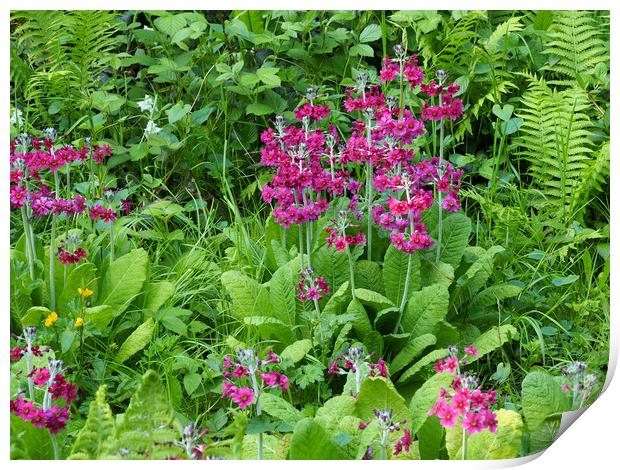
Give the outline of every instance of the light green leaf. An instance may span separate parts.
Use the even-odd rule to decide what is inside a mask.
[[[284,359],[290,359],[294,363],[301,361],[305,356],[312,348],[312,344],[311,340],[307,339],[303,339],[295,342],[287,347],[281,352],[280,356]]]
[[[185,104],[182,102],[178,102],[171,108],[166,111],[168,118],[169,124],[173,124],[180,120],[187,115],[191,108],[191,104]]]
[[[407,269],[409,259],[409,255],[400,251],[390,244],[385,254],[383,276],[386,296],[396,305],[400,305],[403,296]],[[408,299],[412,292],[420,288],[420,259],[416,254],[412,255],[412,273],[410,277],[410,285],[406,296]]]
[[[79,432],[72,446],[68,460],[93,460],[98,457],[100,446],[107,440],[114,436],[115,429],[112,412],[110,407],[106,401],[106,385],[101,385],[96,394],[95,399],[90,402],[88,416],[83,427]]]
[[[96,270],[95,265],[91,263],[83,263],[71,271],[68,276],[61,295],[57,303],[57,307],[59,312],[65,311],[67,306],[72,299],[79,295],[77,289],[80,288],[87,288],[93,291],[92,295],[89,299],[91,302],[97,298],[98,293],[97,293]]]
[[[411,332],[412,337],[417,337],[427,333],[434,333],[436,329],[436,325],[445,319],[448,312],[449,300],[449,295],[448,290],[443,284],[437,284],[431,286],[425,287],[421,290],[413,293],[409,299],[402,320],[403,331],[407,333]]]
[[[146,251],[142,249],[135,249],[111,263],[106,272],[101,285],[98,303],[102,305],[108,305],[115,309],[115,315],[121,314],[141,291],[146,278],[149,260]]]
[[[415,363],[408,369],[404,372],[398,380],[398,383],[403,383],[407,381],[420,371],[424,367],[441,359],[446,357],[448,353],[447,349],[443,348],[432,351],[424,356]]]
[[[269,393],[265,393],[261,395],[261,404],[263,412],[283,422],[294,426],[302,417],[301,411],[299,411],[287,401],[280,397]]]
[[[279,72],[279,68],[271,67],[264,67],[264,66],[255,71],[260,80],[266,85],[272,88],[277,87],[281,85],[281,81],[277,74]]]
[[[376,24],[369,24],[364,28],[360,34],[359,39],[360,43],[366,43],[376,41],[382,37],[382,31],[380,26]]]
[[[361,389],[355,404],[356,416],[363,420],[373,419],[375,409],[392,409],[394,422],[405,419],[410,423],[410,413],[403,398],[397,391],[390,380],[380,377],[372,377],[365,380],[362,384]]]
[[[144,293],[145,302],[144,303],[144,309],[155,313],[160,308],[174,295],[176,288],[172,282],[166,281],[160,281],[158,282],[151,282],[147,284]]]
[[[355,315],[356,319],[351,322],[353,326],[354,330],[356,334],[359,338],[363,338],[367,335],[373,331],[372,326],[368,318],[368,316],[364,307],[357,299],[352,299],[347,309],[347,314]]]
[[[496,433],[492,433],[488,429],[467,437],[467,460],[495,460],[515,458],[519,456],[523,427],[521,416],[516,411],[501,409],[496,412],[498,424]],[[446,430],[446,447],[451,460],[458,460],[462,458],[462,429],[458,422],[455,426]]]
[[[478,350],[478,357],[470,359],[470,363],[476,361],[485,355],[499,348],[508,341],[518,339],[518,332],[514,326],[510,325],[503,325],[499,327],[495,326],[478,337],[473,343]]]
[[[453,381],[453,376],[447,373],[440,373],[433,376],[424,383],[415,393],[410,403],[409,408],[412,416],[411,429],[412,434],[416,434],[428,418],[428,413],[435,403],[440,393],[441,388],[447,389]]]
[[[183,381],[184,387],[188,395],[191,395],[199,386],[202,380],[200,374],[196,373],[189,373],[184,376]]]
[[[153,318],[149,318],[143,323],[137,327],[123,343],[120,347],[115,358],[117,362],[122,363],[141,350],[150,342],[154,329],[155,324]]]
[[[339,460],[344,458],[344,453],[322,426],[309,417],[298,422],[294,429],[289,454],[290,460],[315,460],[319,455],[322,460]]]
[[[102,330],[107,327],[107,326],[114,317],[114,310],[111,306],[107,305],[100,305],[93,307],[89,307],[85,309],[84,321],[86,326],[94,325],[97,329]]]
[[[296,325],[296,310],[297,306],[296,302],[295,281],[291,267],[288,265],[284,265],[277,270],[273,275],[269,283],[269,294],[272,310],[275,317],[287,324],[293,329]]]
[[[428,347],[436,343],[436,337],[429,333],[417,337],[411,336],[407,344],[396,356],[391,363],[389,368],[391,374],[395,374],[405,367]]]
[[[463,253],[468,243],[471,230],[471,221],[465,214],[459,213],[454,213],[446,217],[443,221],[442,234],[441,261],[450,265],[456,270],[460,264]]]

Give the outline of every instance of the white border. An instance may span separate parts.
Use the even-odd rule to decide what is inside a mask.
[[[0,47],[4,69],[4,86],[0,87],[1,100],[0,117],[9,115],[9,9],[119,9],[218,9],[213,7],[232,9],[307,9],[318,10],[351,9],[371,10],[376,9],[477,9],[577,9],[581,8],[611,10],[612,39],[618,38],[617,3],[610,1],[591,0],[587,2],[549,0],[543,3],[532,0],[513,1],[435,0],[431,2],[395,1],[377,3],[366,0],[348,1],[319,0],[307,1],[271,1],[253,2],[233,0],[219,3],[193,0],[178,0],[171,2],[160,0],[110,0],[96,2],[92,0],[62,0],[53,2],[37,0],[4,0],[0,6],[0,26],[4,40]],[[427,468],[496,468],[509,467],[529,462],[528,468],[610,468],[609,462],[617,461],[617,431],[620,420],[620,384],[618,379],[612,381],[618,358],[619,321],[615,317],[616,291],[612,289],[610,314],[611,320],[610,358],[606,392],[578,419],[578,425],[570,427],[550,448],[541,454],[509,461],[462,462],[436,461],[393,461],[388,465],[402,468],[406,465]],[[0,233],[0,268],[3,274],[0,278],[0,295],[5,334],[0,334],[0,350],[5,352],[2,380],[2,391],[8,389],[9,316],[9,196],[8,172],[9,162],[7,151],[1,161],[0,185],[3,195],[0,199],[0,211],[6,226]],[[617,89],[618,47],[612,45],[611,52],[612,111],[611,174],[615,176],[620,168],[620,147],[616,133],[619,107]],[[265,462],[217,461],[200,463],[176,463],[182,465],[206,465],[218,467],[287,468],[293,464],[297,468],[310,468],[317,465],[316,461],[298,462],[277,461]],[[611,234],[611,251],[612,255],[611,280],[618,280],[618,264],[615,257],[617,241],[616,216],[619,205],[619,190],[617,185],[611,185]],[[6,403],[1,414],[0,455],[9,462],[9,411]],[[8,464],[23,469],[30,465],[75,468],[83,463],[69,461],[40,463],[21,461],[15,461]],[[9,129],[8,118],[1,121],[0,146],[6,151],[9,146]],[[342,469],[358,467],[358,462],[342,461],[336,464]],[[146,465],[136,461],[114,463],[124,468]],[[88,466],[103,468],[108,462],[89,461]],[[169,462],[148,462],[150,468],[173,464]],[[362,464],[376,467],[382,464],[376,460]]]

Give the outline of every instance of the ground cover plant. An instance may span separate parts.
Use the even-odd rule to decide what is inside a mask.
[[[11,12],[10,197],[11,458],[26,459],[506,459],[533,454],[553,444],[563,415],[591,404],[605,381],[609,348],[609,13],[598,11],[15,11]]]

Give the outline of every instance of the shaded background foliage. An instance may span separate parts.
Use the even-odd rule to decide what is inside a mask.
[[[609,277],[609,12],[599,11],[307,11],[123,11],[16,11],[11,16],[11,59],[12,107],[22,110],[26,131],[54,127],[70,141],[86,136],[111,145],[115,153],[106,165],[111,171],[106,187],[128,188],[138,209],[124,221],[125,236],[152,254],[151,278],[176,284],[172,304],[189,312],[185,322],[199,321],[188,336],[162,326],[142,355],[129,362],[135,367],[95,364],[90,378],[80,385],[94,394],[97,384],[110,380],[106,366],[116,369],[111,406],[126,401],[141,372],[152,366],[167,374],[167,393],[190,415],[210,386],[194,386],[197,374],[206,381],[216,374],[198,360],[224,344],[228,335],[249,335],[243,327],[217,309],[223,294],[219,273],[233,267],[266,282],[272,273],[265,223],[271,209],[260,200],[260,188],[269,178],[259,165],[260,134],[278,113],[293,120],[293,110],[308,87],[317,87],[334,109],[333,124],[345,126],[349,118],[340,111],[346,86],[352,86],[359,70],[377,71],[396,43],[417,55],[429,74],[442,68],[460,85],[465,114],[454,125],[445,149],[452,164],[465,169],[464,208],[473,223],[471,243],[486,249],[495,245],[505,246],[491,278],[523,288],[517,299],[498,307],[497,315],[517,326],[521,340],[513,350],[501,350],[481,362],[510,395],[517,395],[522,376],[534,366],[548,366],[579,358],[604,371],[608,355]],[[146,117],[136,104],[147,94],[157,98],[158,110],[152,118],[163,131],[145,139]],[[109,343],[121,342],[143,319],[136,310],[110,332]],[[20,236],[20,220],[12,220],[12,243]],[[315,372],[310,367],[302,380],[311,381]],[[174,350],[174,361],[160,362]],[[170,205],[152,208],[158,199]]]

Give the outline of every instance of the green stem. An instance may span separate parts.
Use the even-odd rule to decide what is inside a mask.
[[[354,299],[356,298],[355,293],[355,285],[354,266],[352,254],[349,245],[346,246],[346,251],[348,258],[349,267],[350,281],[352,298]]]
[[[409,289],[411,278],[411,274],[413,263],[413,256],[411,253],[408,257],[408,262],[405,281],[404,289],[401,301],[399,308],[399,314],[393,333],[397,334],[399,329],[402,318],[407,300],[407,296]]]
[[[109,229],[110,233],[110,264],[114,262],[115,256],[114,258],[115,246],[115,237],[114,222],[112,221],[111,220]]]
[[[467,444],[468,438],[466,430],[463,427],[462,432],[462,460],[466,460],[467,458]]]
[[[26,255],[28,261],[30,277],[33,282],[35,278],[34,267],[34,254],[32,251],[31,235],[28,218],[26,214],[26,208],[25,204],[21,207],[22,221],[25,235],[26,239],[25,241]]]
[[[52,213],[52,225],[50,242],[49,261],[49,276],[50,304],[50,308],[53,312],[56,306],[55,301],[55,252],[56,230],[56,218]],[[58,173],[54,173],[55,188],[56,198],[59,199],[59,189],[60,189]]]
[[[54,454],[54,460],[60,460],[60,452],[57,440],[55,435],[51,434],[51,432],[50,431],[50,436],[53,448]]]
[[[443,214],[442,203],[442,192],[438,190],[438,226],[437,224],[438,230],[437,246],[436,257],[436,262],[439,262],[441,254],[442,238],[442,218]],[[442,167],[443,162],[444,144],[444,120],[443,117],[440,121],[440,132],[439,155],[439,168],[440,174],[443,172]],[[442,105],[442,99],[440,94],[439,101],[441,107]]]

